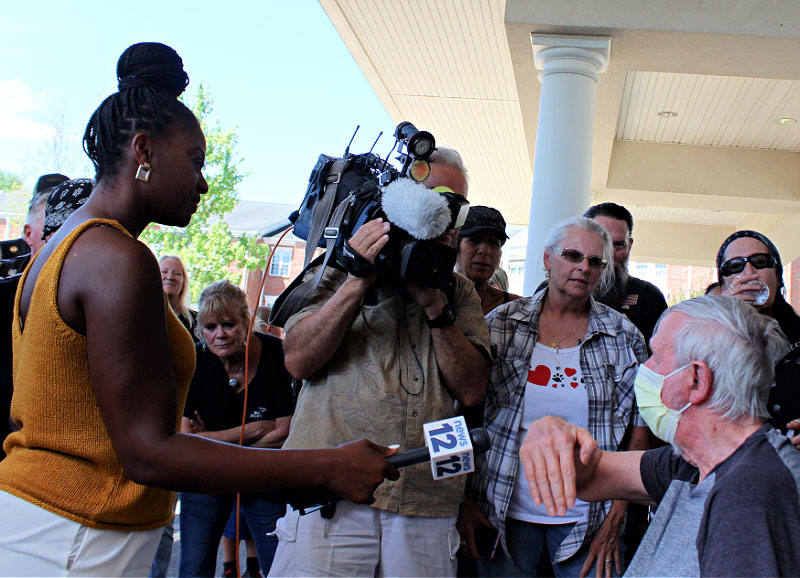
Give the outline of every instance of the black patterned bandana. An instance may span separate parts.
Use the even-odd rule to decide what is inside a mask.
[[[65,181],[55,186],[48,197],[45,208],[45,217],[42,231],[44,240],[57,231],[68,217],[76,210],[87,202],[95,184],[94,180],[86,178],[79,178]]]

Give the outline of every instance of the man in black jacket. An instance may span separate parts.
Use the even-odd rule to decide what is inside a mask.
[[[625,315],[641,331],[649,348],[654,328],[660,316],[668,308],[662,292],[653,284],[628,274],[628,262],[633,242],[633,217],[625,207],[611,202],[605,202],[590,207],[582,216],[594,219],[606,229],[611,237],[614,257],[615,279],[614,285],[603,295],[598,297],[598,300]],[[648,507],[638,504],[629,504],[624,539],[626,550],[627,566],[631,561],[648,526]],[[651,447],[658,442],[651,436]]]
[[[667,309],[667,304],[661,291],[653,284],[629,275],[627,269],[630,252],[633,244],[633,217],[625,207],[611,202],[607,202],[591,206],[582,216],[594,219],[610,233],[614,251],[615,284],[606,294],[600,296],[598,300],[627,316],[630,320],[642,333],[648,345],[656,323],[663,311]]]

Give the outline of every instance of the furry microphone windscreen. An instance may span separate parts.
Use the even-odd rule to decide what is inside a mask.
[[[445,197],[408,178],[400,178],[387,185],[382,196],[382,208],[389,222],[405,230],[413,237],[419,240],[426,240],[433,239],[444,233],[451,220],[451,214]]]

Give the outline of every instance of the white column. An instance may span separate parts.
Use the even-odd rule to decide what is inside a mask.
[[[535,67],[540,70],[541,92],[538,119],[525,271],[524,295],[531,295],[544,278],[542,259],[545,239],[554,225],[567,218],[580,215],[588,208],[590,201],[591,173],[596,86],[600,79],[599,74],[605,72],[610,54],[611,37],[534,34],[532,39]]]

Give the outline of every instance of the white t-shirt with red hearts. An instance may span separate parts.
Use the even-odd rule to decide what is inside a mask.
[[[520,444],[527,432],[528,425],[537,419],[550,415],[557,416],[574,425],[584,428],[588,427],[588,397],[580,366],[580,346],[564,349],[555,349],[537,342],[532,353],[526,386],[519,435]],[[532,523],[549,524],[562,524],[575,522],[582,517],[588,508],[588,503],[580,500],[562,516],[549,517],[544,506],[537,506],[533,503],[523,468],[519,466],[517,471],[516,480],[507,515],[512,518]]]

